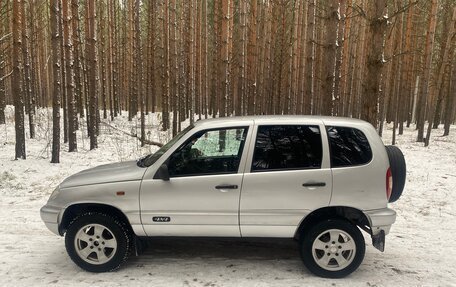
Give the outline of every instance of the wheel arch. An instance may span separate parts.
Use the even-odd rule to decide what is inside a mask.
[[[332,206],[328,207],[325,207],[314,210],[302,219],[295,233],[294,238],[299,239],[301,235],[304,231],[320,221],[328,219],[344,219],[358,226],[369,234],[372,235],[370,222],[367,216],[360,210],[352,207],[342,206]]]
[[[125,223],[129,230],[133,234],[134,234],[129,220],[125,214],[119,209],[111,205],[106,204],[94,203],[77,203],[71,205],[65,209],[64,213],[63,213],[61,221],[59,225],[59,234],[63,235],[74,218],[78,217],[77,216],[86,212],[102,212],[110,215],[115,217]]]

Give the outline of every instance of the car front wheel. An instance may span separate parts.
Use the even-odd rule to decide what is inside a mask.
[[[85,270],[91,272],[105,272],[115,270],[128,258],[130,242],[130,234],[124,223],[109,215],[102,213],[87,212],[79,216],[72,221],[66,233],[65,242],[67,251],[72,260],[80,267]]]
[[[321,277],[330,278],[341,278],[348,275],[357,269],[363,260],[365,252],[365,245],[364,238],[358,228],[354,225],[347,221],[338,219],[332,219],[323,221],[317,224],[301,236],[301,255],[304,265],[313,273]]]

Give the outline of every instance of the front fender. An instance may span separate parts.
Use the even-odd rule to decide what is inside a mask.
[[[47,203],[47,205],[53,206],[62,210],[66,210],[72,206],[88,204],[96,204],[110,206],[117,209],[124,214],[130,223],[136,234],[137,230],[140,236],[143,232],[140,217],[139,192],[141,180],[136,180],[134,181],[130,181],[107,183],[87,185],[78,186],[74,187],[62,188],[57,197]],[[63,212],[60,212],[58,223],[59,227],[62,221]]]

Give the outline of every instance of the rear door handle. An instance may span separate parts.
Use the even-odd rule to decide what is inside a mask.
[[[306,182],[308,183],[303,183],[302,186],[307,187],[322,187],[326,186],[326,183],[324,182]]]
[[[218,185],[214,187],[217,189],[237,189],[238,187],[238,185]]]

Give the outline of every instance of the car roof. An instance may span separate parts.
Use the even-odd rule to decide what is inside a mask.
[[[314,123],[322,123],[326,125],[341,125],[356,126],[369,124],[363,120],[345,117],[322,116],[314,115],[258,115],[256,116],[237,116],[223,117],[200,120],[195,122],[195,126],[208,126],[224,124],[230,125],[231,124],[235,125],[240,124],[249,124],[253,123],[258,124],[275,124],[296,122],[297,123],[301,122]]]

